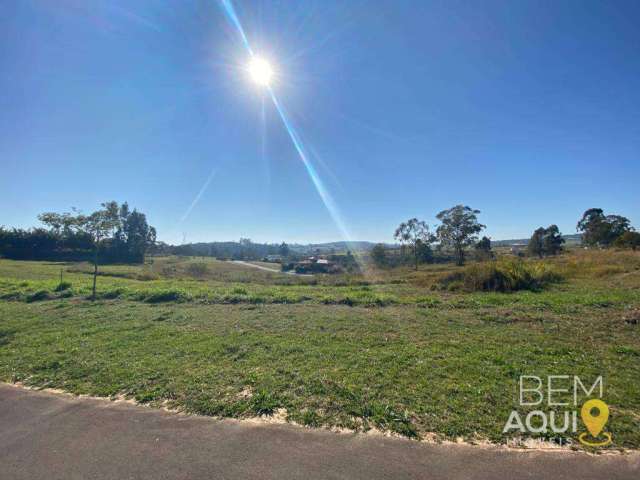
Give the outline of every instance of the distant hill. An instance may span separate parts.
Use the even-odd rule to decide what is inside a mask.
[[[249,259],[258,259],[267,256],[281,253],[280,244],[255,243],[248,241],[238,242],[203,242],[178,245],[170,245],[160,242],[155,249],[155,254],[168,254],[198,256],[212,256],[220,258]],[[314,244],[287,244],[289,250],[299,255],[324,254],[339,254],[348,251],[370,251],[376,243],[364,241],[347,242],[343,241]]]
[[[362,241],[355,241],[351,242],[341,241],[332,242],[313,244],[299,244],[289,245],[291,249],[303,253],[319,251],[323,253],[332,252],[339,252],[348,250],[355,251],[369,251],[377,244],[376,242]]]

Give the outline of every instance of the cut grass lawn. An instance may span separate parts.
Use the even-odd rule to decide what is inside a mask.
[[[512,408],[519,409],[517,386],[519,375],[577,374],[587,383],[602,374],[611,415],[607,428],[613,434],[615,447],[640,448],[640,325],[629,320],[640,312],[640,292],[633,257],[622,264],[610,261],[611,273],[588,275],[567,257],[559,260],[578,272],[567,281],[542,292],[490,293],[444,293],[417,286],[407,272],[391,272],[386,282],[364,278],[315,279],[317,284],[298,283],[270,285],[260,271],[253,272],[257,281],[233,282],[212,278],[197,280],[181,274],[144,281],[125,276],[106,276],[99,278],[99,291],[123,290],[112,299],[86,300],[90,276],[82,272],[82,265],[65,265],[64,280],[72,284],[58,291],[60,264],[0,261],[0,304],[0,376],[1,380],[101,396],[125,395],[153,405],[164,404],[199,414],[241,417],[269,414],[284,407],[290,420],[312,426],[333,426],[364,430],[373,427],[417,438],[433,431],[442,438],[488,439],[500,443],[510,438],[501,432]],[[356,294],[392,298],[394,302],[339,302]],[[136,276],[146,267],[112,267],[103,270]],[[188,294],[183,298],[149,298],[172,289]],[[284,295],[293,301],[249,301],[259,295],[269,300]],[[224,301],[223,292],[244,300]],[[177,272],[188,272],[180,262],[175,262]],[[208,274],[225,265],[213,265]],[[433,275],[427,267],[424,278]]]

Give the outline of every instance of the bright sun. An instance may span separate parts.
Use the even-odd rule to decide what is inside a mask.
[[[265,60],[261,58],[257,57],[253,57],[249,65],[248,69],[251,76],[254,81],[260,85],[264,86],[268,86],[270,83],[273,75],[273,71],[269,63]]]

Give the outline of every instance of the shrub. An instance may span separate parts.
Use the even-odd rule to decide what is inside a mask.
[[[626,231],[620,236],[615,240],[614,245],[620,248],[630,248],[635,251],[640,247],[640,232],[630,231]]]
[[[527,262],[520,259],[514,259],[474,264],[467,266],[463,270],[447,275],[438,282],[439,287],[447,290],[484,291],[506,292],[522,290],[538,290],[551,283],[558,282],[561,278],[548,264]]]
[[[160,277],[156,274],[152,272],[145,272],[135,276],[136,280],[143,281],[149,281],[158,280]]]
[[[126,289],[122,288],[115,288],[113,289],[107,290],[102,292],[98,292],[97,297],[101,299],[115,299],[120,297],[121,296],[125,293],[126,293]]]
[[[191,275],[197,277],[201,277],[205,275],[208,271],[208,266],[204,263],[190,263],[187,267],[187,272]]]
[[[170,277],[175,275],[176,273],[176,267],[174,266],[164,266],[162,269],[162,275],[166,277]]]
[[[27,294],[26,301],[29,302],[33,302],[37,301],[46,300],[50,298],[49,292],[46,290],[40,290],[28,295]]]
[[[154,291],[150,293],[144,297],[144,301],[148,303],[157,303],[179,301],[186,299],[187,295],[183,292],[178,290],[170,289],[168,290],[162,290]]]
[[[66,290],[67,290],[72,287],[72,284],[71,283],[66,281],[61,281],[56,287],[54,291],[56,292],[60,292]]]
[[[416,299],[416,303],[419,307],[426,308],[431,308],[436,307],[441,304],[441,302],[438,298],[432,297],[419,297]]]

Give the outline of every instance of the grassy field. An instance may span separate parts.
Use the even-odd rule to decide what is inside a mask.
[[[0,260],[0,380],[103,396],[125,395],[142,402],[210,415],[245,417],[285,411],[289,420],[312,426],[332,426],[363,430],[375,428],[413,437],[459,438],[504,442],[510,438],[501,432],[512,409],[519,409],[517,386],[519,375],[570,374],[590,381],[602,374],[611,415],[607,430],[613,433],[614,447],[640,448],[640,252],[587,252],[579,250],[544,262],[562,279],[539,290],[507,293],[451,291],[439,287],[439,280],[460,270],[448,264],[389,271],[367,270],[365,275],[296,277],[208,259],[155,258],[143,266],[104,266],[98,281],[99,299],[90,302],[90,265]]]

